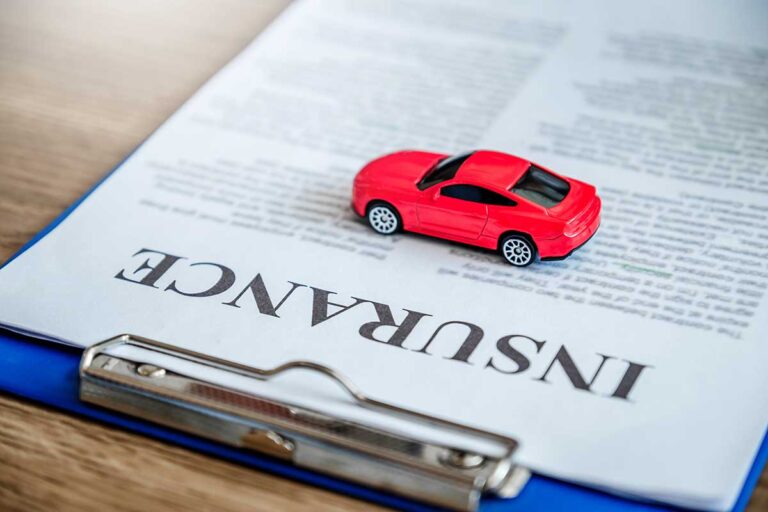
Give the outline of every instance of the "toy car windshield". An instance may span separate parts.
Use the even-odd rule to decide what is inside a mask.
[[[417,186],[419,190],[423,190],[439,183],[453,178],[460,167],[474,152],[472,151],[444,158],[435,166],[433,170],[427,173]]]

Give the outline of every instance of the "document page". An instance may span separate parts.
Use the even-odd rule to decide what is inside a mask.
[[[55,229],[0,270],[0,325],[38,337],[85,347],[125,331],[261,368],[300,358],[337,369],[373,398],[520,439],[520,463],[540,473],[625,495],[710,510],[729,510],[738,496],[768,422],[767,374],[768,192],[768,4],[760,2],[617,2],[391,1],[330,0],[293,3],[264,33],[206,84]],[[479,148],[507,151],[596,186],[603,203],[602,224],[593,239],[566,260],[539,262],[523,269],[510,266],[495,252],[412,234],[378,235],[350,209],[352,178],[367,161],[395,150],[420,149],[451,154]],[[382,422],[302,378],[269,386],[273,394],[361,420]]]

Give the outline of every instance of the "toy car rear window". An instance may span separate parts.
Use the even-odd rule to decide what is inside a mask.
[[[560,203],[566,196],[570,189],[569,183],[562,179],[532,164],[519,181],[509,189],[514,193],[537,204],[546,208],[550,208]]]
[[[453,178],[461,166],[474,152],[467,152],[445,158],[438,162],[436,166],[424,176],[417,186],[419,190],[424,190],[434,185]]]

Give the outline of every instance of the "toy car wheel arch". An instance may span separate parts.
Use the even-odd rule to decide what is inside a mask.
[[[536,249],[532,242],[524,236],[513,234],[504,236],[499,246],[499,250],[501,254],[507,262],[514,266],[522,267],[530,265],[536,259]]]
[[[392,234],[400,230],[402,225],[399,215],[395,208],[388,204],[383,202],[374,202],[368,209],[366,217],[370,226],[378,233],[386,235]]]

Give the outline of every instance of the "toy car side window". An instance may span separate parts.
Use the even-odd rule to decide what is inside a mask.
[[[508,206],[516,206],[517,203],[513,200],[502,195],[484,188],[471,185],[450,185],[442,188],[440,193],[444,196],[474,202],[491,205]]]

